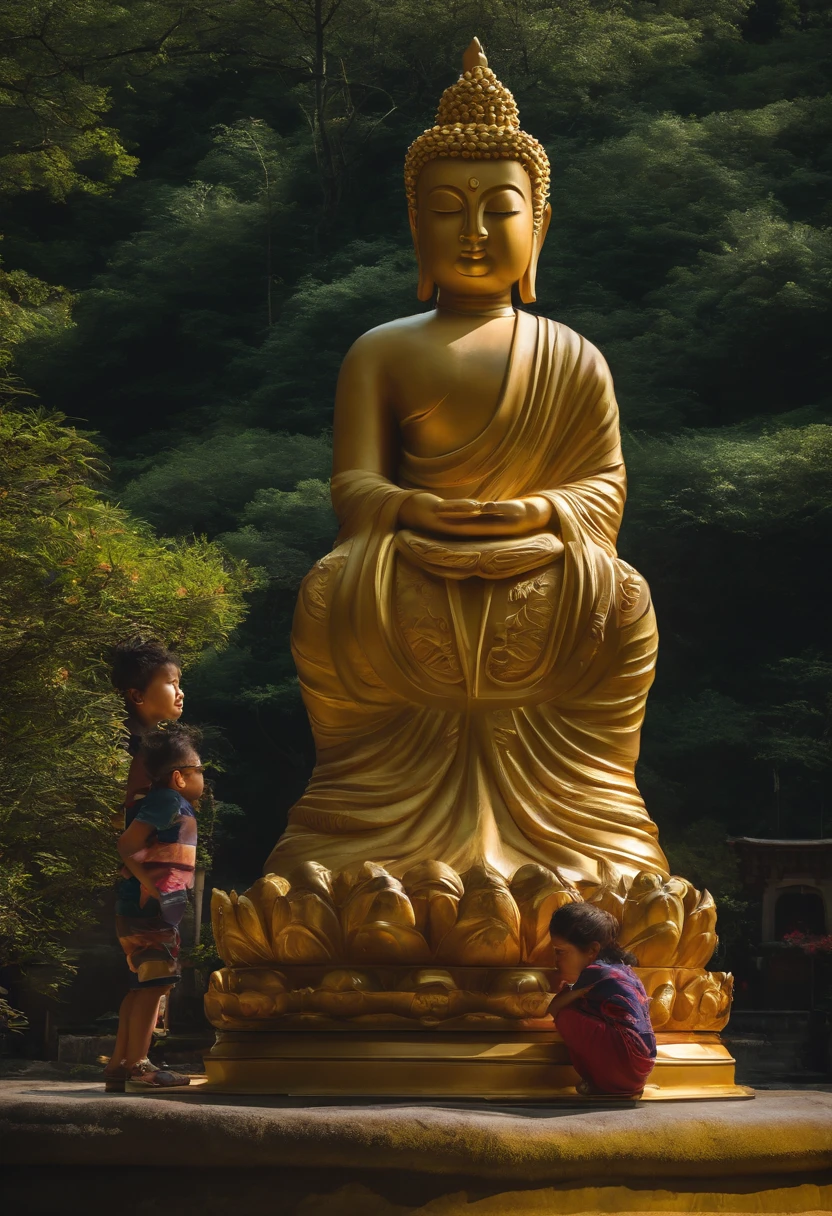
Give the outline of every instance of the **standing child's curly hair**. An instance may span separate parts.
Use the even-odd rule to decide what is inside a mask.
[[[160,642],[137,637],[116,645],[111,652],[111,679],[115,688],[126,695],[130,689],[145,690],[156,672],[160,667],[170,664],[180,668],[181,664],[179,656]]]
[[[197,752],[202,740],[201,732],[197,728],[181,724],[173,724],[149,732],[143,739],[141,753],[149,776],[154,787],[164,786],[169,779],[171,773],[180,767],[187,764],[191,755]]]
[[[552,916],[549,928],[551,936],[560,938],[585,951],[596,941],[601,946],[597,960],[609,963],[623,963],[630,966],[637,965],[637,957],[617,944],[619,924],[611,914],[589,903],[583,902],[573,902],[560,907]]]

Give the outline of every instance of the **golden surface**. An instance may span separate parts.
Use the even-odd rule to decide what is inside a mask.
[[[610,865],[627,878],[646,870],[666,880],[668,867],[633,777],[647,694],[653,679],[658,637],[649,591],[643,578],[615,553],[626,488],[611,373],[599,351],[568,327],[512,308],[512,291],[533,300],[536,262],[549,221],[547,168],[518,124],[515,104],[473,45],[463,77],[443,97],[438,126],[419,138],[407,158],[412,222],[422,293],[438,290],[437,308],[380,326],[359,339],[343,362],[336,396],[332,496],[342,529],[335,547],[307,575],[298,600],[291,643],[318,751],[315,771],[265,869],[293,879],[300,863],[317,861],[336,871],[372,859],[398,878],[419,863],[442,862],[459,872],[484,864],[508,879],[527,862],[560,869],[565,882],[601,881]],[[418,943],[399,916],[392,920],[397,951]],[[507,933],[505,962],[519,948]]]
[[[463,73],[455,84],[446,89],[441,99],[434,126],[421,134],[409,148],[405,163],[405,183],[410,209],[416,211],[418,178],[425,165],[438,157],[455,155],[466,160],[510,158],[522,164],[532,183],[535,225],[540,228],[549,190],[550,166],[545,150],[537,140],[520,129],[518,109],[512,95],[489,68],[479,40],[475,38],[463,56]],[[468,177],[469,187],[475,190],[480,183],[478,177]]]
[[[547,972],[522,968],[424,967],[333,968],[290,965],[282,968],[225,968],[212,974],[204,1005],[209,1019],[218,1029],[264,1029],[273,1025],[289,1029],[353,1029],[369,1026],[391,1029],[421,1027],[461,1031],[489,1029],[496,1032],[519,1028],[552,1029],[548,1008],[552,996]],[[650,1013],[654,1028],[669,1031],[716,1031],[724,1028],[730,1012],[732,976],[698,969],[636,969],[650,999]]]
[[[695,1213],[699,1216],[722,1216],[726,1214],[771,1213],[776,1216],[828,1216],[832,1208],[832,1183],[812,1182],[771,1187],[758,1178],[754,1189],[721,1189],[719,1180],[713,1178],[694,1190],[675,1187],[652,1187],[617,1185],[560,1186],[513,1189],[476,1197],[456,1185],[445,1194],[420,1202],[402,1204],[382,1193],[379,1184],[349,1183],[336,1190],[311,1195],[304,1201],[303,1216],[351,1216],[359,1211],[362,1216],[553,1216],[599,1216],[654,1213],[670,1216],[679,1213]]]
[[[532,863],[519,868],[509,882],[498,872],[478,863],[461,876],[443,862],[426,861],[409,868],[400,879],[371,861],[334,874],[318,863],[300,864],[290,881],[274,874],[260,879],[243,895],[214,890],[212,901],[213,934],[220,956],[230,967],[254,967],[271,964],[416,965],[432,962],[459,967],[552,966],[548,927],[553,912],[565,903],[583,898],[614,914],[621,924],[620,939],[644,967],[700,969],[710,958],[716,945],[716,907],[708,891],[700,892],[684,879],[643,872],[630,879],[623,873],[576,887],[560,872]]]
[[[259,1033],[219,1032],[215,1046],[204,1059],[209,1086],[231,1093],[282,1093],[292,1096],[465,1097],[579,1101],[575,1086],[579,1078],[571,1066],[565,1045],[555,1031],[516,1031],[505,1036],[470,1031],[464,1034],[392,1032],[376,1028],[369,1031],[342,1034],[325,1032]],[[750,1091],[734,1083],[734,1061],[716,1035],[660,1035],[656,1065],[647,1083],[643,1100],[683,1100],[695,1097],[716,1099],[752,1096]]]
[[[522,866],[509,884],[498,872],[477,865],[461,877],[444,863],[422,862],[397,879],[373,862],[333,875],[318,863],[299,866],[294,883],[273,874],[259,879],[245,895],[215,891],[211,902],[215,942],[227,968],[213,974],[205,1003],[207,1016],[218,1029],[279,1026],[287,1029],[368,1025],[388,1029],[442,1025],[460,1031],[525,1027],[551,1028],[548,923],[555,908],[582,895],[559,874],[539,865]],[[732,976],[700,969],[716,942],[714,901],[681,879],[646,873],[583,885],[584,896],[611,911],[622,923],[622,934],[638,958],[654,1027],[670,1031],[717,1031],[726,1025],[730,1009]],[[669,958],[671,966],[652,966],[655,958]]]
[[[514,309],[513,300],[534,301],[537,260],[550,223],[548,159],[538,142],[521,130],[514,98],[494,76],[476,39],[465,54],[462,77],[443,95],[435,125],[410,146],[405,173],[421,300],[436,298],[435,309],[380,326],[359,339],[343,362],[336,395],[332,499],[341,526],[336,544],[302,582],[291,642],[318,754],[315,770],[258,882],[245,894],[214,892],[214,939],[227,968],[213,975],[205,1009],[222,1034],[207,1066],[216,1086],[295,1093],[573,1094],[574,1077],[549,1016],[550,916],[563,903],[584,898],[617,916],[621,942],[636,955],[662,1041],[652,1095],[736,1095],[732,1059],[712,1034],[728,1021],[732,977],[702,970],[716,946],[714,901],[669,870],[635,781],[641,727],[656,660],[657,630],[648,586],[615,551],[627,488],[611,374],[599,351],[564,325]]]

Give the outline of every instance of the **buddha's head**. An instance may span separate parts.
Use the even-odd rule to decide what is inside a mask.
[[[430,300],[436,287],[453,295],[494,297],[517,284],[523,303],[534,302],[537,261],[552,213],[547,202],[550,172],[546,151],[535,139],[520,129],[517,107],[512,96],[489,68],[479,41],[475,38],[463,56],[463,75],[442,95],[435,125],[417,138],[408,150],[404,168],[411,229],[419,265],[419,299]]]

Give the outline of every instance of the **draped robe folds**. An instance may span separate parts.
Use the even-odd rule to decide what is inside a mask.
[[[572,879],[597,879],[609,865],[630,875],[644,869],[667,875],[667,863],[633,777],[645,704],[656,666],[657,628],[646,582],[616,555],[615,545],[627,489],[610,371],[599,352],[567,327],[519,312],[505,379],[493,418],[475,440],[443,456],[417,457],[407,451],[407,425],[397,483],[360,469],[340,473],[332,480],[333,501],[343,528],[333,551],[316,564],[302,584],[293,627],[293,652],[317,747],[316,769],[265,869],[289,876],[299,863],[313,859],[335,870],[372,859],[399,876],[416,862],[436,858],[461,872],[482,861],[508,876],[528,861],[558,867]],[[499,500],[541,494],[553,506],[550,529],[532,536],[487,539],[426,536],[396,526],[401,502],[420,489],[448,498]]]

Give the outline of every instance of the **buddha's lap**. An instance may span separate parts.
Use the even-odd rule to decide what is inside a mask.
[[[369,646],[359,644],[344,616],[350,605],[333,605],[352,542],[345,542],[316,564],[302,584],[293,629],[293,651],[312,722],[343,724],[351,718],[359,731],[382,715],[418,705],[443,712],[517,708],[555,695],[552,643],[564,583],[564,563],[558,559],[511,576],[485,578],[455,569],[450,577],[437,574],[434,552],[431,570],[415,560],[412,546],[397,544],[391,549],[390,564],[383,586],[359,586],[355,596],[372,600],[364,603],[365,614],[377,611],[380,624]],[[602,645],[590,647],[598,677],[606,667],[612,677],[624,661],[624,650],[635,648],[646,657],[655,647],[655,626],[652,616],[637,629],[632,628],[649,609],[649,593],[643,580],[626,563],[616,562],[616,590]],[[395,666],[409,672],[409,690],[403,693],[399,679],[388,679],[390,666],[376,661],[381,651],[395,651]],[[347,666],[353,691],[347,692],[342,677]],[[537,691],[530,696],[526,690],[537,683]],[[358,685],[369,695],[354,694]],[[547,686],[540,692],[541,677]]]

